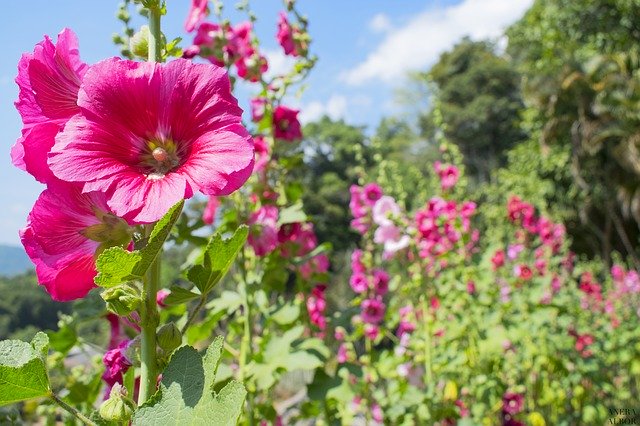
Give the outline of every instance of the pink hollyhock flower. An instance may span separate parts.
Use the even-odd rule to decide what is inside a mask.
[[[474,281],[471,280],[467,282],[467,287],[466,285],[467,293],[471,295],[472,295],[476,293],[476,286]]]
[[[85,76],[78,100],[82,112],[73,117],[58,136],[49,156],[49,165],[57,178],[82,184],[83,191],[99,191],[105,193],[108,205],[119,216],[135,222],[148,223],[157,221],[178,201],[192,196],[196,190],[208,195],[228,195],[243,185],[253,170],[254,152],[252,139],[241,123],[241,110],[231,93],[227,73],[219,67],[178,59],[167,64],[128,61],[114,58],[95,64]]]
[[[196,26],[204,20],[208,14],[208,0],[192,0],[190,9],[185,22],[184,26],[185,32],[190,32],[194,30]]]
[[[368,280],[367,276],[363,273],[356,272],[351,276],[350,281],[350,285],[354,292],[360,294],[366,292],[369,286],[368,284]]]
[[[274,129],[274,134],[275,138],[291,142],[298,140],[302,138],[301,126],[297,116],[299,111],[280,105],[275,108],[273,115]]]
[[[245,56],[240,57],[236,63],[238,76],[250,82],[257,82],[261,80],[262,75],[268,71],[268,63],[266,57],[257,52],[253,52]]]
[[[370,225],[367,219],[363,217],[359,218],[358,218],[351,220],[350,225],[351,227],[359,233],[363,235],[369,230],[370,226]]]
[[[315,286],[311,294],[307,300],[307,308],[311,322],[317,326],[320,330],[324,330],[326,327],[326,319],[324,315],[326,308],[326,302],[325,295],[326,285],[321,284]]]
[[[385,309],[385,304],[378,298],[374,299],[367,299],[362,302],[361,309],[361,314],[362,320],[366,323],[373,324],[377,324],[381,322],[384,317]]]
[[[64,28],[59,34],[55,46],[48,36],[35,46],[33,53],[23,54],[18,65],[18,74],[16,81],[19,87],[19,97],[15,104],[24,124],[21,137],[12,148],[11,153],[12,162],[17,167],[30,173],[40,182],[45,183],[54,178],[47,164],[47,154],[53,145],[57,134],[71,117],[80,111],[77,103],[78,93],[82,79],[89,67],[80,60],[76,35],[69,29]]]
[[[105,371],[103,374],[102,378],[109,386],[113,386],[116,382],[122,384],[123,380],[123,376],[132,365],[132,361],[128,358],[126,353],[132,341],[128,340],[125,340],[118,345],[118,347],[108,350],[103,357],[103,362],[105,366]]]
[[[290,223],[281,225],[278,231],[278,241],[283,244],[289,242],[295,243],[300,240],[302,232],[302,224],[298,222],[294,223]]]
[[[205,224],[210,225],[214,223],[216,215],[217,210],[220,205],[220,202],[218,198],[214,196],[210,196],[208,201],[205,207],[203,212],[202,219]]]
[[[524,246],[521,244],[517,244],[513,245],[509,245],[507,251],[507,255],[510,260],[515,260],[518,256],[524,249]]]
[[[347,362],[348,358],[348,355],[346,346],[344,343],[339,346],[337,356],[337,362],[340,364]]]
[[[522,394],[511,392],[507,392],[503,395],[502,402],[502,411],[506,414],[515,415],[519,413],[523,410],[524,406],[524,398]]]
[[[529,266],[525,264],[519,264],[514,267],[514,274],[516,277],[526,281],[532,278],[533,274],[533,272]]]
[[[447,164],[444,165],[437,160],[434,164],[434,168],[440,179],[441,183],[441,187],[443,191],[447,190],[453,187],[457,182],[459,178],[459,171],[457,167],[453,165]]]
[[[381,407],[376,403],[374,403],[372,407],[371,415],[373,420],[378,423],[383,423],[384,419],[383,417],[383,413]]]
[[[611,273],[613,280],[617,281],[621,281],[623,280],[625,276],[625,272],[623,267],[617,264],[611,267]]]
[[[40,195],[28,217],[26,227],[20,231],[21,240],[30,259],[34,262],[39,284],[44,286],[54,300],[67,301],[84,297],[94,286],[94,278],[96,274],[95,259],[98,253],[108,247],[119,245],[126,245],[130,242],[132,233],[125,221],[113,215],[106,203],[104,195],[99,193],[83,193],[76,186],[54,181]]]
[[[391,255],[409,246],[410,238],[408,235],[403,235],[399,227],[392,224],[380,225],[374,234],[374,241],[375,243],[384,245],[384,251],[386,255]]]
[[[370,206],[374,206],[378,200],[380,200],[383,195],[382,188],[376,183],[369,183],[364,186],[362,190],[362,197],[366,204]]]
[[[163,307],[168,306],[164,303],[166,298],[171,294],[171,291],[167,289],[161,289],[157,292],[156,297],[156,301],[158,306]]]
[[[375,223],[381,226],[384,225],[393,225],[393,221],[391,219],[400,215],[400,208],[393,198],[389,196],[382,196],[374,205],[372,210],[374,223]]]
[[[364,328],[364,334],[366,338],[373,341],[374,340],[378,337],[379,333],[379,329],[378,325],[366,324]]]
[[[493,269],[494,271],[503,266],[505,261],[505,254],[503,250],[497,250],[491,260],[491,261],[493,265]]]
[[[384,296],[388,291],[389,280],[389,276],[385,270],[379,269],[374,269],[373,274],[373,288],[377,296]]]
[[[250,100],[250,105],[252,120],[253,122],[257,122],[261,121],[264,116],[267,103],[267,99],[263,98],[254,98]]]
[[[274,251],[278,244],[278,229],[277,225],[278,217],[278,207],[271,205],[265,205],[252,214],[248,222],[251,227],[251,231],[248,237],[248,241],[258,256],[264,256]]]
[[[337,327],[334,332],[334,338],[338,341],[343,341],[345,338],[345,329],[341,327]]]
[[[353,273],[363,273],[365,272],[365,268],[363,263],[362,262],[363,252],[359,249],[355,249],[352,254],[351,257],[351,268]]]
[[[290,24],[288,20],[285,12],[280,12],[279,17],[278,24],[278,28],[277,32],[276,37],[279,43],[283,48],[286,55],[301,56],[303,52],[298,49],[294,38],[296,33],[299,33],[299,30],[293,28]]]
[[[208,60],[212,63],[221,67],[225,65],[225,51],[227,44],[227,40],[225,32],[230,31],[230,26],[224,28],[218,24],[209,22],[204,22],[198,26],[196,34],[193,41],[193,46],[188,47],[183,53],[183,57],[187,58],[191,58],[198,55]]]

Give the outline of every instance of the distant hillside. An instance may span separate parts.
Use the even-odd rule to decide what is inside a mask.
[[[24,251],[23,247],[3,245],[0,245],[0,276],[14,276],[33,269],[33,265]]]

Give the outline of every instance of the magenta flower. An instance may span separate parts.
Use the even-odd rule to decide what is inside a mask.
[[[270,160],[271,156],[270,148],[267,142],[263,135],[259,135],[254,137],[254,143],[256,159],[255,158],[254,172],[260,174],[264,177],[264,173]]]
[[[238,59],[236,64],[238,76],[250,82],[258,82],[262,77],[262,75],[268,71],[268,63],[266,57],[260,54],[256,51],[252,51],[251,53]]]
[[[389,276],[385,270],[379,269],[374,269],[373,274],[373,287],[377,296],[384,296],[388,291],[389,280]]]
[[[351,276],[350,281],[350,285],[354,292],[360,294],[366,292],[368,288],[368,278],[364,273],[360,273],[356,272]]]
[[[503,413],[511,415],[515,415],[519,413],[523,410],[524,406],[524,398],[522,394],[511,392],[507,392],[503,395],[502,402],[502,409]]]
[[[130,339],[122,342],[115,348],[108,350],[103,357],[103,362],[105,366],[105,371],[103,374],[102,378],[110,387],[117,383],[123,383],[123,376],[132,365],[131,360],[127,357],[126,353],[131,343]]]
[[[363,190],[363,198],[366,203],[370,206],[374,206],[378,200],[380,200],[383,195],[382,188],[376,183],[369,183],[364,186],[362,192]]]
[[[288,20],[285,12],[280,12],[279,17],[278,23],[278,27],[276,37],[279,43],[283,48],[286,55],[300,56],[296,49],[293,34],[294,36],[294,31],[290,24]]]
[[[108,204],[116,215],[135,222],[150,223],[162,217],[171,206],[199,191],[207,195],[226,195],[238,189],[249,177],[253,168],[254,154],[252,139],[241,123],[241,110],[231,93],[228,76],[222,68],[205,64],[194,64],[187,60],[179,59],[166,64],[136,62],[114,58],[95,64],[84,78],[77,102],[82,112],[73,117],[58,136],[49,157],[49,165],[57,178],[82,184],[83,191],[99,191],[105,193]]]
[[[400,228],[393,224],[386,224],[378,227],[374,234],[374,241],[375,243],[384,245],[384,251],[385,255],[390,256],[399,251],[407,247],[410,243],[410,236],[402,234]]]
[[[185,22],[184,26],[185,32],[190,32],[194,30],[198,24],[199,24],[205,19],[208,14],[208,0],[192,0],[190,9]]]
[[[166,298],[171,294],[171,291],[167,289],[161,289],[157,292],[156,297],[156,302],[158,306],[163,308],[167,306],[165,303]]]
[[[265,205],[251,215],[248,224],[253,225],[250,233],[248,237],[248,241],[258,256],[264,256],[274,251],[278,244],[278,229],[277,225],[278,217],[278,207],[271,205]]]
[[[19,87],[19,97],[15,104],[24,124],[21,137],[12,148],[11,155],[13,165],[32,174],[39,182],[46,183],[54,178],[47,164],[47,154],[53,145],[57,134],[71,117],[80,111],[77,103],[78,93],[82,79],[88,69],[88,65],[80,61],[77,36],[69,29],[64,28],[59,34],[56,46],[48,36],[35,46],[33,53],[23,54],[18,65],[18,74],[16,81]]]
[[[362,250],[358,249],[355,249],[352,254],[351,257],[351,268],[353,273],[364,273],[365,271],[365,267],[362,261],[363,254]]]
[[[385,309],[385,304],[378,298],[374,299],[367,299],[362,302],[361,309],[361,314],[362,320],[366,323],[373,324],[377,324],[381,322],[384,317]]]
[[[276,107],[273,114],[274,130],[274,134],[275,138],[292,142],[302,138],[301,126],[297,116],[299,111],[281,105]]]
[[[324,330],[326,327],[326,320],[324,313],[326,309],[326,302],[325,295],[326,285],[321,284],[315,286],[311,294],[307,300],[307,308],[311,322],[317,326],[320,330]]]
[[[374,341],[379,335],[379,327],[376,325],[370,324],[366,324],[364,328],[364,334],[366,338],[372,341]]]
[[[445,191],[453,187],[457,183],[460,174],[458,169],[456,166],[448,164],[443,165],[438,160],[434,164],[434,168],[440,179],[441,185],[442,190]]]
[[[339,347],[338,350],[337,357],[337,361],[340,365],[341,364],[345,363],[348,359],[348,354],[346,346],[343,342]]]
[[[126,222],[112,214],[102,193],[81,193],[78,187],[60,182],[51,182],[46,190],[41,193],[28,217],[27,227],[20,231],[21,240],[28,255],[35,264],[39,284],[44,286],[54,300],[67,301],[84,297],[94,287],[95,267],[95,258],[100,251],[111,246],[128,244],[131,238],[131,232]]]

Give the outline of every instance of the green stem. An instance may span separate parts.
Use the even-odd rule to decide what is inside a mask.
[[[205,295],[203,295],[202,297],[201,295],[199,302],[189,316],[186,323],[185,324],[182,328],[180,333],[184,336],[189,327],[193,322],[197,316],[200,311],[206,303],[207,299]]]
[[[239,380],[242,384],[245,378],[247,361],[251,358],[252,352],[252,334],[251,313],[247,280],[245,257],[244,250],[241,253],[241,267],[243,278],[240,288],[242,299],[242,304],[244,328],[241,344],[239,362]],[[253,426],[254,422],[253,411],[253,397],[250,391],[246,397],[247,403],[247,413],[250,426]]]
[[[53,400],[55,402],[62,408],[71,414],[79,420],[86,425],[91,426],[97,426],[97,424],[85,416],[79,411],[75,408],[69,405],[56,395],[53,393],[51,393],[50,396]]]
[[[430,386],[433,381],[431,351],[432,340],[431,321],[429,311],[429,305],[426,296],[423,299],[423,318],[425,330],[425,345],[424,356],[425,378],[425,385]]]
[[[138,406],[147,401],[156,391],[157,374],[156,345],[156,330],[159,323],[159,318],[156,299],[160,274],[160,264],[161,250],[144,277],[143,298],[143,303],[141,309],[141,371],[140,388],[138,400]],[[146,232],[149,236],[154,225],[152,224],[146,226]]]
[[[159,5],[155,5],[148,8],[149,14],[149,28],[148,51],[148,62],[162,62],[162,44],[161,21],[161,14]]]

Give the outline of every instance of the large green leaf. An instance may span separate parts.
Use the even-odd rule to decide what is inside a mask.
[[[159,391],[146,403],[137,410],[133,418],[133,425],[183,426],[187,425],[202,426],[214,425],[218,426],[235,425],[243,405],[246,391],[241,383],[234,381],[229,382],[217,395],[213,389],[223,344],[223,338],[219,337],[209,346],[203,358],[193,347],[183,346],[174,353],[168,365],[164,371]]]
[[[51,393],[45,362],[45,357],[48,350],[48,336],[42,332],[38,332],[31,343],[15,340],[5,340],[0,342],[0,405],[4,405],[39,397],[47,396]]]
[[[245,244],[248,234],[248,228],[241,225],[229,239],[223,240],[221,235],[217,233],[212,237],[205,248],[204,255],[200,264],[196,264],[188,270],[187,277],[200,290],[202,294],[208,293],[227,273],[240,250]]]
[[[184,203],[184,199],[171,208],[155,225],[150,235],[144,248],[130,252],[120,247],[112,247],[102,252],[96,262],[96,266],[98,274],[95,278],[96,285],[103,287],[112,287],[128,281],[141,280],[145,273],[155,260],[171,230],[181,213]]]

